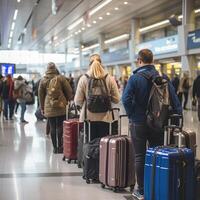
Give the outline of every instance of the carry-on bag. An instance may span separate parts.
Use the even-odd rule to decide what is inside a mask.
[[[100,152],[99,175],[99,179],[101,183],[101,187],[103,188],[106,186],[113,189],[114,192],[116,192],[120,189],[128,187],[130,187],[131,192],[133,190],[135,183],[135,176],[134,157],[133,148],[131,138],[127,135],[121,135],[122,125],[122,119],[123,117],[127,117],[127,115],[122,115],[120,116],[119,125],[120,123],[119,131],[119,135],[115,135],[115,136],[110,135],[106,137],[103,137],[100,142]]]
[[[73,119],[69,119],[69,109],[67,105],[66,110],[66,119],[63,123],[63,154],[64,152],[63,161],[64,161],[67,159],[68,164],[69,162],[70,164],[73,159],[76,163],[77,157],[77,149],[78,139],[79,125],[79,121],[78,117]]]
[[[79,130],[78,137],[78,142],[77,163],[78,168],[81,168],[82,167],[83,159],[83,152],[84,136],[84,132],[83,123],[80,123],[79,128],[80,132]],[[112,127],[112,135],[114,135],[118,134],[118,121],[120,109],[118,108],[112,108],[111,110],[112,116],[112,120],[113,118],[111,129]],[[105,133],[105,135],[108,135],[108,133]]]
[[[84,125],[84,133],[83,152],[83,156],[82,160],[83,160],[82,164],[83,170],[83,179],[85,179],[87,184],[91,183],[91,181],[96,183],[97,182],[99,181],[99,146],[100,138],[96,138],[92,140],[91,139],[91,123],[89,120],[85,120]]]
[[[39,109],[38,107],[35,113],[35,117],[36,115],[37,120],[41,120],[41,121],[47,118],[42,114],[40,107]]]
[[[177,147],[178,147],[179,135],[181,135],[180,147],[184,147],[192,149],[193,153],[194,152],[195,157],[196,155],[196,150],[197,146],[196,141],[196,133],[193,131],[192,130],[183,128],[183,117],[184,116],[175,114],[170,116],[168,124],[172,127],[169,129],[168,130],[172,133],[167,136],[170,137],[170,140],[168,139],[170,145],[174,145]]]
[[[194,154],[192,150],[187,148],[179,148],[183,145],[181,144],[182,140],[182,134],[183,133],[179,132],[178,141],[178,147],[166,146],[170,144],[170,130],[175,127],[173,125],[165,127],[165,133],[164,146],[153,148],[149,148],[147,151],[145,161],[144,184],[144,199],[147,200],[194,200]]]

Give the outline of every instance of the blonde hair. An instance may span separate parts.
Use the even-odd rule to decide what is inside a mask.
[[[98,54],[94,54],[90,56],[90,69],[89,71],[93,77],[99,79],[104,77],[105,73],[105,71],[101,63],[101,59],[99,55]]]

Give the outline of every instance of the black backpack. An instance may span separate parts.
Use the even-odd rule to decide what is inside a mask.
[[[106,79],[107,75],[104,77],[100,79],[98,79],[91,77],[86,74],[85,74],[88,80],[88,92],[86,102],[87,106],[86,104],[88,110],[93,113],[103,113],[108,111],[111,110],[111,97],[109,94],[108,89],[106,83]]]
[[[152,86],[150,91],[149,100],[148,98],[147,113],[146,111],[147,117],[147,122],[148,126],[154,130],[156,132],[161,132],[164,130],[164,126],[166,126],[168,122],[170,106],[169,84],[167,79],[159,75],[159,74],[154,77],[148,75],[144,73],[138,73],[144,77],[149,81],[151,81]]]

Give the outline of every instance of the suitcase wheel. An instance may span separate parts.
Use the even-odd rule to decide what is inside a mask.
[[[62,160],[65,161],[65,156],[63,156]]]
[[[114,187],[113,190],[113,192],[116,192],[114,193],[118,192],[119,188],[118,187]]]
[[[134,189],[134,187],[136,186],[132,185],[130,187],[130,192],[132,193]]]
[[[86,179],[86,183],[89,184],[90,184],[90,180],[88,179]]]
[[[71,163],[71,159],[68,159],[67,162],[69,165]]]
[[[105,185],[103,184],[101,184],[101,188],[105,189],[103,188],[105,188]]]
[[[81,168],[81,164],[79,163],[77,164],[78,168]]]

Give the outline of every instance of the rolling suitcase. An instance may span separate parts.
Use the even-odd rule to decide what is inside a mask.
[[[91,183],[91,181],[96,183],[97,182],[99,181],[99,146],[100,138],[96,138],[92,140],[91,139],[91,122],[88,120],[87,119],[84,123],[84,134],[83,151],[83,155],[82,160],[83,160],[82,164],[83,170],[83,179],[85,179],[87,184]],[[87,133],[89,134],[86,134]]]
[[[165,146],[153,148],[148,149],[146,155],[145,161],[144,186],[144,199],[147,200],[194,200],[194,154],[192,150],[187,148],[180,148],[182,140],[182,134],[183,133],[179,132],[178,143],[179,148],[166,145],[170,144],[170,130],[174,128],[174,125],[165,127],[165,138],[164,142]]]
[[[169,126],[171,126],[171,133],[168,137],[172,136],[170,140],[170,144],[178,147],[178,142],[180,133],[182,133],[181,136],[180,147],[186,147],[192,149],[193,153],[194,152],[195,157],[196,155],[196,150],[197,146],[196,141],[196,133],[193,131],[189,129],[183,129],[183,119],[182,115],[180,115],[174,114],[176,115],[171,115],[169,119]],[[173,120],[174,121],[178,122],[175,124],[173,124]]]
[[[68,106],[66,108],[66,119],[63,123],[63,152],[64,156],[63,157],[63,161],[65,161],[67,159],[68,164],[69,162],[70,164],[73,159],[76,163],[77,157],[77,148],[78,140],[79,122],[79,118],[69,119]]]
[[[135,178],[134,159],[133,148],[131,138],[127,135],[116,135],[114,136],[110,135],[102,138],[100,142],[100,156],[99,175],[99,179],[101,183],[102,189],[106,186],[112,188],[115,192],[122,188],[130,187],[131,191],[134,187],[135,183]],[[121,115],[120,118],[120,124],[119,133],[121,134],[122,123],[121,122],[122,117],[128,116],[124,115]]]
[[[77,152],[78,150],[77,157],[77,164],[78,168],[81,168],[82,167],[83,157],[83,150],[84,138],[84,134],[83,123],[80,123],[80,127],[79,129],[80,131],[78,137],[78,148]],[[113,120],[112,123],[112,135],[114,135],[118,134],[118,120],[115,120],[119,118],[119,114],[120,110],[119,108],[112,108],[111,113],[112,111],[112,116]],[[106,134],[107,136],[107,133]]]
[[[196,160],[195,165],[195,193],[196,197],[195,200],[200,200],[200,161],[198,160]]]

